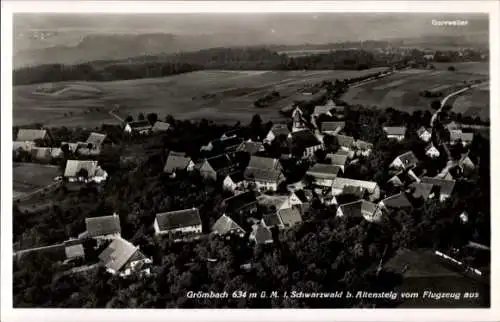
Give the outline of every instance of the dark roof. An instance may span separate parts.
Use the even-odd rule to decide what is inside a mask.
[[[316,136],[315,137],[314,133],[309,130],[303,130],[301,131],[293,132],[292,135],[292,142],[295,144],[306,148],[309,147],[320,145],[320,143]]]
[[[269,213],[271,214],[267,214],[263,215],[263,219],[264,223],[267,227],[275,227],[273,226],[282,227],[284,225],[281,219],[277,213]]]
[[[402,154],[397,157],[398,158],[402,161],[403,164],[405,169],[408,169],[417,165],[418,161],[418,160],[412,151],[408,151],[408,152]]]
[[[345,127],[345,122],[343,121],[327,121],[321,123],[321,130],[322,132],[329,131],[333,132],[335,131],[339,131]]]
[[[426,177],[422,177],[421,179],[422,183],[426,183],[431,184],[435,186],[439,186],[440,188],[440,192],[441,194],[450,195],[453,191],[455,185],[455,181],[453,180],[447,180],[434,178]]]
[[[336,138],[339,145],[342,147],[352,148],[353,147],[355,142],[354,138],[350,136],[340,135],[335,135]]]
[[[226,211],[236,211],[244,207],[249,204],[256,203],[257,203],[257,201],[255,195],[252,191],[247,191],[226,199],[222,202],[227,206],[225,207]]]
[[[343,189],[342,194],[347,195],[352,195],[361,198],[363,198],[367,190],[366,189],[362,187],[352,186],[345,186]]]
[[[300,211],[297,208],[293,207],[295,208],[290,208],[278,210],[278,214],[281,219],[281,220],[285,226],[292,226],[298,223],[302,222],[302,219]]]
[[[244,181],[244,179],[243,172],[238,172],[234,173],[229,175],[229,176],[234,183],[238,183]]]
[[[366,216],[370,217],[376,210],[377,206],[373,203],[369,202],[365,200],[360,200],[356,201],[345,204],[340,205],[339,207],[344,215],[344,216],[349,217],[362,217]]]
[[[294,191],[294,193],[301,202],[306,203],[313,199],[313,195],[312,191],[308,190],[301,189],[299,190]]]
[[[269,228],[263,225],[263,224],[253,225],[251,235],[257,244],[262,244],[269,243],[273,241],[272,237],[272,233]]]
[[[233,164],[231,160],[228,156],[223,154],[218,156],[213,157],[206,160],[211,167],[216,171],[225,169],[229,168],[233,166]]]
[[[409,185],[410,188],[414,188],[416,190],[411,195],[415,198],[421,198],[419,197],[426,199],[428,198],[432,190],[434,184],[418,182],[415,182]]]
[[[87,218],[85,219],[86,227],[89,236],[92,237],[101,236],[110,234],[121,233],[120,220],[119,215],[113,214],[115,215],[97,217]]]
[[[193,208],[191,209],[187,209],[175,211],[160,213],[156,214],[156,219],[158,223],[159,229],[162,231],[170,230],[180,228],[201,225],[201,220],[198,208]]]
[[[256,153],[264,150],[264,146],[263,143],[259,142],[245,141],[246,142],[242,142],[238,148],[238,150],[246,152],[252,155],[256,154]]]
[[[398,126],[392,126],[390,127],[383,127],[384,132],[388,135],[403,136],[405,135],[406,131],[406,127],[402,126],[396,127]]]
[[[176,170],[181,170],[186,169],[186,168],[191,160],[190,158],[184,156],[184,153],[170,151],[169,156],[168,154],[167,160],[164,167],[164,172],[169,173],[173,172]]]
[[[339,166],[330,164],[323,164],[317,163],[311,167],[307,172],[307,176],[308,175],[315,177],[326,178],[334,179],[338,174],[341,169]]]
[[[237,136],[241,136],[243,132],[243,129],[239,127],[238,127],[227,131],[223,134],[221,138],[224,137],[228,138],[230,137]]]
[[[216,139],[212,141],[211,142],[213,149],[219,150],[222,151],[228,151],[234,149],[235,149],[242,143],[243,139],[239,137],[228,137],[230,138],[222,139]]]
[[[401,192],[399,193],[394,195],[387,198],[382,201],[387,208],[397,209],[406,208],[411,208],[412,206],[405,193]]]
[[[335,154],[327,154],[325,158],[330,159],[332,165],[345,166],[345,165],[347,162],[348,157],[347,155]]]
[[[247,168],[246,168],[243,174],[245,179],[248,180],[262,181],[269,182],[277,182],[280,178],[281,175],[282,177],[282,172],[278,170],[272,170],[253,168],[249,167]]]
[[[151,128],[152,126],[149,121],[145,120],[141,121],[133,121],[128,123],[129,126],[133,129]]]
[[[235,230],[240,231],[240,232],[244,233],[244,230],[232,219],[228,216],[224,214],[213,224],[212,231],[219,234],[223,235]]]
[[[115,238],[111,243],[98,257],[104,264],[108,268],[112,269],[116,272],[120,271],[133,255],[138,252],[138,248],[128,241],[121,238]]]
[[[251,156],[248,166],[250,168],[255,168],[265,170],[281,170],[281,165],[278,159],[266,157],[256,156]]]

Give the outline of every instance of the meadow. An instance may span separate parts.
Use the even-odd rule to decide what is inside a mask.
[[[44,187],[54,182],[54,178],[62,174],[58,166],[43,165],[34,163],[13,163],[13,197],[16,198],[24,196]]]
[[[254,114],[259,113],[264,120],[282,120],[279,110],[294,101],[308,98],[297,91],[304,86],[330,80],[351,78],[370,74],[385,70],[385,68],[376,68],[359,71],[330,70],[322,71],[243,71],[209,70],[182,74],[169,77],[105,82],[76,82],[60,83],[69,88],[60,92],[56,95],[38,95],[34,93],[39,85],[26,85],[14,87],[13,102],[14,125],[30,124],[37,122],[42,123],[46,126],[72,126],[95,127],[105,123],[117,123],[120,122],[108,113],[116,103],[120,106],[116,114],[124,118],[129,114],[136,118],[139,113],[157,113],[161,119],[169,114],[179,119],[197,120],[205,118],[218,122],[234,123],[238,121],[249,122]],[[282,99],[272,106],[260,108],[253,107],[254,101],[272,92],[279,91]]]

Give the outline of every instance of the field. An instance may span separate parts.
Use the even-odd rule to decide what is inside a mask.
[[[429,109],[430,102],[436,98],[426,98],[418,94],[423,90],[434,91],[440,91],[444,93],[440,99],[459,88],[463,87],[465,82],[478,79],[484,81],[488,80],[488,63],[454,63],[454,64],[435,64],[437,70],[404,70],[383,79],[367,83],[350,89],[343,99],[352,104],[359,104],[367,106],[376,106],[380,108],[386,108],[390,107],[401,110],[412,112],[416,110],[422,110]],[[472,95],[473,107],[470,106],[458,108],[476,116],[480,114],[483,117],[489,114],[489,96],[488,92],[476,90],[481,94]],[[456,68],[455,73],[446,69],[451,65]]]
[[[61,171],[58,167],[31,163],[17,163],[13,165],[13,197],[17,198],[25,196],[54,182],[53,179],[57,176],[61,175]]]
[[[115,123],[120,122],[108,114],[114,104],[121,106],[116,114],[125,117],[130,114],[135,118],[141,112],[145,114],[155,112],[162,118],[169,114],[180,119],[198,119],[205,118],[220,122],[236,123],[236,121],[249,122],[254,114],[259,113],[265,121],[282,119],[278,111],[295,100],[308,97],[296,92],[305,85],[323,81],[356,77],[385,70],[385,67],[360,71],[229,71],[219,70],[201,71],[168,77],[108,82],[77,82],[59,83],[72,90],[60,91],[58,95],[39,95],[34,93],[40,85],[17,86],[14,88],[13,105],[14,124],[19,125],[40,122],[47,126],[75,126],[96,127],[103,123]],[[253,102],[275,90],[284,98],[272,106],[263,108],[253,107]],[[76,95],[82,91],[86,95]],[[88,88],[96,88],[93,92]],[[83,85],[87,90],[81,90]]]
[[[489,106],[490,102],[490,95],[488,85],[483,87],[478,87],[464,93],[455,99],[452,104],[453,107],[452,111],[456,113],[460,113],[464,116],[468,116],[475,117],[479,116],[483,120],[489,120],[490,115],[489,108],[484,108]]]

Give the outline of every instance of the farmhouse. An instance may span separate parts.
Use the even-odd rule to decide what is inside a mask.
[[[48,143],[51,141],[50,138],[48,131],[45,129],[19,129],[17,136],[15,141],[22,142],[31,142],[35,143],[39,140],[45,142],[43,143]]]
[[[315,151],[322,149],[322,144],[315,135],[311,131],[307,130],[302,130],[304,131],[293,132],[290,137],[290,139],[294,147],[301,151],[303,150],[302,157],[309,158],[314,156]]]
[[[369,221],[379,221],[382,216],[382,212],[375,203],[369,202],[365,200],[356,201],[340,205],[337,210],[336,216],[340,217],[359,218],[363,218]]]
[[[336,154],[327,154],[325,158],[327,160],[331,163],[330,164],[340,167],[343,173],[345,171],[345,167],[347,163],[347,155],[345,155],[334,153]]]
[[[279,229],[284,229],[285,227],[279,216],[277,212],[271,212],[273,213],[263,215],[263,219],[262,220],[264,225],[269,228],[276,227]]]
[[[432,142],[428,144],[425,149],[425,154],[429,157],[435,159],[433,158],[437,158],[441,155],[440,154],[439,150],[435,147],[433,143]]]
[[[276,191],[281,183],[285,181],[285,178],[283,174],[280,170],[268,169],[263,169],[251,167],[247,167],[243,173],[245,180],[245,185],[250,186],[255,185],[255,188],[259,191]]]
[[[163,171],[169,174],[173,174],[178,171],[182,170],[186,170],[191,171],[195,166],[193,161],[183,153],[181,152],[170,151],[167,158]]]
[[[79,239],[86,238],[92,238],[101,241],[113,239],[121,236],[121,232],[120,219],[116,213],[108,216],[95,217],[87,218],[85,220],[86,227],[86,231],[79,235]]]
[[[214,180],[223,179],[228,175],[237,172],[238,164],[234,163],[227,155],[221,155],[204,160],[200,168],[200,172],[202,176],[206,179],[210,178],[210,179]]]
[[[429,142],[432,136],[432,134],[431,130],[427,129],[426,128],[422,126],[417,130],[417,134],[419,138],[425,142]]]
[[[100,183],[106,180],[108,175],[106,171],[102,170],[98,165],[98,161],[67,160],[64,176],[69,182],[93,182]]]
[[[201,234],[202,230],[202,224],[198,208],[193,208],[191,209],[187,209],[160,213],[156,214],[156,218],[154,224],[155,233],[157,236],[169,234],[178,239],[185,237],[189,237]]]
[[[403,209],[412,209],[412,205],[403,191],[399,193],[386,198],[379,202],[379,207],[380,209],[384,209],[389,211]]]
[[[269,228],[265,226],[261,221],[260,223],[252,225],[252,231],[250,234],[249,239],[253,242],[257,244],[268,244],[273,243],[272,233]]]
[[[395,139],[399,141],[401,141],[405,138],[406,128],[406,127],[401,126],[397,127],[393,126],[394,127],[383,127],[384,132],[386,133],[386,137],[389,139]]]
[[[404,170],[408,170],[417,166],[418,160],[412,151],[408,151],[396,157],[390,165],[389,167],[393,169]]]
[[[245,185],[245,179],[242,172],[236,172],[226,176],[223,182],[223,188],[230,191],[234,192],[238,190],[243,190]]]
[[[146,120],[142,120],[144,121],[134,121],[126,123],[125,128],[124,126],[124,131],[129,134],[137,134],[141,135],[150,134],[152,130],[152,125]]]
[[[258,153],[266,151],[265,150],[263,143],[259,142],[254,142],[250,140],[241,143],[237,149],[237,151],[240,151],[245,152],[251,155],[252,156]]]
[[[170,130],[171,130],[172,127],[170,123],[160,121],[156,121],[153,126],[152,128],[152,132],[166,132]]]
[[[338,166],[327,164],[323,164],[317,163],[306,172],[306,176],[311,177],[313,184],[320,186],[327,187],[331,187],[335,178],[340,174],[341,168]]]
[[[277,138],[287,138],[291,132],[286,124],[274,124],[266,136],[264,140],[264,143],[268,143],[268,144],[272,142]]]
[[[242,237],[245,235],[245,230],[240,227],[235,221],[225,214],[223,214],[214,224],[212,228],[212,233],[213,233],[217,235],[224,235],[233,234]]]
[[[325,121],[327,122],[322,122],[320,127],[320,131],[325,134],[335,135],[337,134],[344,129],[345,125],[345,121]]]
[[[369,200],[372,201],[378,199],[380,196],[380,189],[377,183],[369,181],[358,180],[346,178],[336,177],[333,182],[332,189],[332,195],[337,196],[343,194],[345,188],[350,186],[352,187],[361,188],[367,191]]]
[[[140,272],[149,273],[149,269],[145,266],[152,263],[152,261],[143,255],[138,248],[126,240],[120,237],[113,240],[109,246],[97,256],[104,265],[109,273],[113,274],[117,274],[123,277],[130,276],[131,274]]]
[[[443,201],[450,197],[453,191],[455,185],[455,181],[453,180],[447,180],[428,177],[421,177],[422,183],[432,184],[434,189],[436,187],[440,197],[439,196],[440,201]]]
[[[277,213],[280,219],[283,224],[284,228],[290,228],[297,224],[302,222],[302,219],[300,211],[295,207],[292,208],[280,209],[277,212]]]
[[[222,205],[225,214],[232,214],[241,215],[252,214],[256,212],[258,207],[257,198],[256,200],[255,194],[251,191],[247,191],[223,200]]]

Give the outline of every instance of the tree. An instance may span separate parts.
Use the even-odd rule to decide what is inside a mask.
[[[448,71],[456,71],[456,68],[453,66],[449,66],[448,69]]]
[[[138,117],[139,122],[140,121],[144,121],[145,119],[145,117],[143,113],[140,113]]]
[[[133,122],[133,117],[130,115],[128,115],[125,120],[125,122]]]
[[[81,177],[82,178],[87,179],[89,175],[88,170],[84,168],[82,168],[76,173],[77,177]]]
[[[435,110],[438,110],[441,106],[441,102],[438,100],[433,100],[430,105],[431,108]]]
[[[148,120],[150,124],[152,124],[156,123],[158,119],[158,115],[155,113],[148,113],[147,116],[147,120]]]

